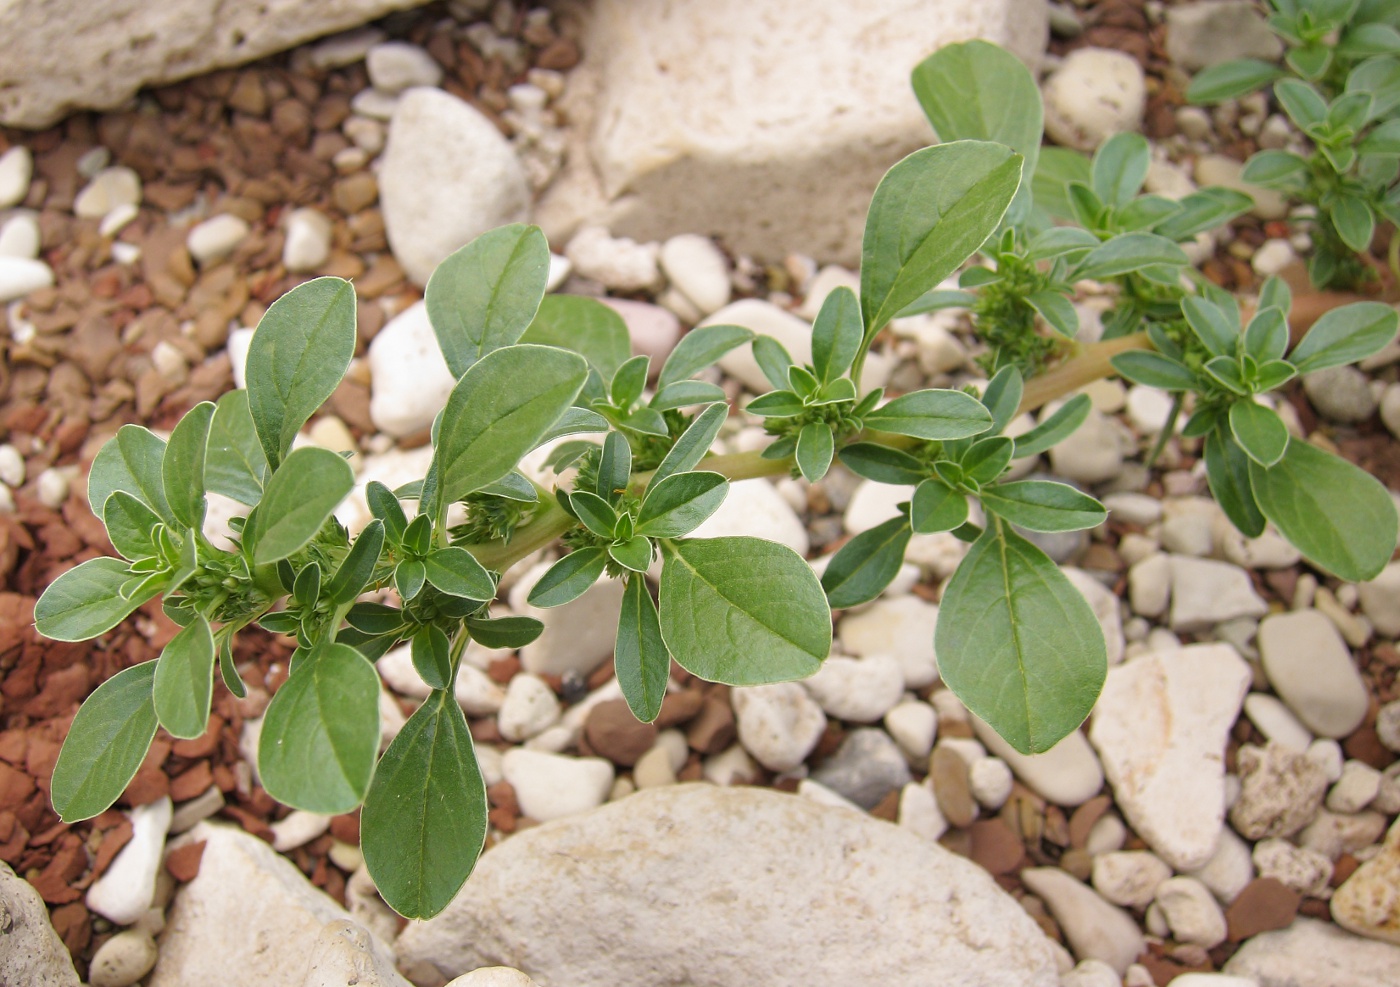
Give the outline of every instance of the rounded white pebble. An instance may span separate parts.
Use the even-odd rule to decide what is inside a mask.
[[[12,488],[22,486],[26,476],[24,459],[13,445],[9,443],[0,445],[0,481]]]
[[[554,724],[560,717],[560,704],[552,689],[540,677],[523,672],[514,676],[507,687],[505,697],[498,716],[498,727],[503,738],[512,742],[520,742],[535,736]]]
[[[973,795],[982,806],[993,811],[1000,809],[1009,797],[1012,789],[1013,779],[1010,767],[998,757],[983,757],[971,763],[969,770],[970,789]]]
[[[45,506],[56,510],[62,506],[68,495],[70,486],[70,478],[67,471],[58,468],[50,467],[42,471],[37,478],[37,496],[40,502]]]
[[[104,943],[93,956],[90,967],[89,980],[92,987],[128,987],[136,982],[152,969],[158,957],[157,948],[150,935],[143,931],[127,930],[118,933]]]
[[[218,262],[234,251],[250,230],[248,223],[240,217],[229,214],[219,214],[194,226],[187,235],[186,246],[194,260],[202,266]]]

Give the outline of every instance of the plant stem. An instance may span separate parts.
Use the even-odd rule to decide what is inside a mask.
[[[1114,372],[1110,360],[1117,354],[1134,350],[1146,350],[1152,348],[1146,333],[1138,333],[1110,340],[1082,345],[1074,356],[1027,382],[1018,414],[1038,409],[1044,405]]]

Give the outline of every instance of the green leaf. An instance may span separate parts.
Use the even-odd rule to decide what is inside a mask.
[[[843,447],[838,456],[842,463],[856,475],[882,483],[895,484],[916,484],[927,475],[927,471],[917,459],[905,452],[874,443],[860,442]]]
[[[1305,131],[1325,121],[1327,114],[1327,104],[1319,92],[1312,86],[1305,82],[1295,79],[1283,79],[1274,86],[1275,97],[1293,122],[1301,129]]]
[[[193,621],[176,634],[161,652],[154,675],[153,700],[159,723],[173,736],[180,739],[194,739],[203,735],[208,725],[212,695],[212,679],[215,656],[215,645],[209,623],[202,615],[196,615]]]
[[[432,518],[426,514],[420,514],[406,527],[403,539],[403,546],[406,554],[419,557],[426,555],[431,549],[432,543]]]
[[[1206,373],[1218,383],[1227,389],[1238,395],[1247,395],[1251,393],[1251,389],[1244,377],[1240,364],[1236,359],[1226,356],[1219,356],[1207,361],[1204,367]]]
[[[980,40],[944,46],[913,69],[912,80],[913,90],[941,143],[962,140],[993,141],[1007,146],[1024,157],[1026,175],[1034,174],[1042,137],[1043,111],[1039,89],[1033,76],[1022,61],[1004,48]],[[1028,181],[1012,210],[1013,223],[1019,220],[1030,207],[1030,190]]]
[[[1391,306],[1376,302],[1358,302],[1332,309],[1319,318],[1289,356],[1289,361],[1303,374],[1359,361],[1379,351],[1395,337],[1400,318]]]
[[[1220,423],[1207,435],[1204,449],[1207,478],[1211,492],[1233,525],[1247,537],[1254,538],[1262,534],[1265,527],[1265,518],[1257,506],[1250,478],[1250,459],[1230,433]]]
[[[1282,76],[1283,72],[1274,64],[1254,59],[1240,59],[1208,67],[1193,78],[1185,95],[1189,102],[1197,104],[1215,104],[1257,91]]]
[[[416,598],[426,582],[426,566],[422,561],[415,559],[404,559],[397,564],[394,571],[393,578],[395,588],[402,600],[406,602]]]
[[[533,606],[544,608],[559,606],[570,602],[581,595],[601,576],[607,564],[608,555],[602,548],[593,547],[572,551],[552,565],[530,591],[526,601]]]
[[[261,565],[287,558],[309,542],[355,485],[353,471],[346,461],[331,451],[313,447],[304,447],[291,453],[269,481],[263,499],[250,519],[245,537],[252,550],[255,563]]]
[[[664,563],[660,591],[660,623],[666,647],[679,664],[702,679],[734,685],[753,685],[797,679],[813,674],[831,651],[831,613],[820,584],[809,565],[790,548],[749,536],[662,542]]]
[[[451,644],[445,632],[435,625],[427,625],[419,629],[413,636],[410,653],[412,662],[418,674],[428,686],[434,689],[451,689],[453,674],[451,658]]]
[[[1285,63],[1302,77],[1315,80],[1320,79],[1326,72],[1332,61],[1332,50],[1322,44],[1315,44],[1289,49],[1285,55]]]
[[[1344,580],[1359,582],[1375,578],[1390,560],[1396,546],[1397,522],[1395,507],[1385,486],[1364,470],[1303,441],[1290,441],[1282,459],[1268,470],[1251,461],[1248,471],[1257,503],[1264,516],[1316,566]]]
[[[247,390],[234,390],[219,398],[209,430],[205,462],[205,483],[207,490],[227,496],[247,506],[257,505],[269,473],[268,464],[249,410]]]
[[[643,393],[649,370],[650,358],[645,355],[639,355],[624,362],[612,378],[610,386],[610,395],[612,404],[619,409],[629,409]]]
[[[544,297],[532,322],[518,341],[522,344],[549,346],[571,350],[581,355],[603,380],[611,380],[617,370],[631,356],[630,341],[625,322],[615,310],[596,299],[583,296],[550,294]]]
[[[967,308],[976,303],[976,295],[966,291],[934,289],[925,293],[896,314],[894,318],[901,318],[948,308]]]
[[[827,295],[813,325],[812,335],[813,367],[821,384],[829,383],[841,377],[850,370],[859,351],[863,337],[863,328],[859,302],[854,292],[849,287],[839,286]]]
[[[1106,520],[1107,512],[1097,500],[1063,483],[1029,480],[984,487],[980,496],[985,508],[1019,527],[1042,532],[1076,531],[1098,526]]]
[[[1146,178],[1151,160],[1150,149],[1146,138],[1136,132],[1120,132],[1109,138],[1095,153],[1092,164],[1092,188],[1099,198],[1110,207],[1120,209],[1128,205],[1141,189]]]
[[[245,375],[250,413],[270,467],[275,469],[287,453],[297,432],[338,386],[353,356],[356,339],[356,306],[353,285],[336,277],[322,277],[300,284],[273,303],[258,324],[248,350]]]
[[[655,484],[673,474],[689,471],[703,459],[728,416],[728,406],[723,404],[714,404],[699,413],[677,440],[654,472],[649,482]]]
[[[1090,279],[1101,280],[1136,272],[1143,268],[1158,265],[1177,267],[1189,266],[1189,261],[1182,249],[1172,240],[1154,233],[1137,232],[1121,234],[1112,238],[1090,252],[1068,276],[1071,281]]]
[[[1241,192],[1216,186],[1211,186],[1186,195],[1178,201],[1180,211],[1156,225],[1154,229],[1155,233],[1175,242],[1184,242],[1190,240],[1200,233],[1221,226],[1252,208],[1253,202],[1251,197]]]
[[[159,517],[137,498],[124,491],[116,491],[109,496],[103,509],[102,517],[109,539],[120,554],[131,561],[153,557],[157,551],[153,538],[155,527],[161,523]]]
[[[121,427],[114,438],[105,443],[94,460],[88,478],[87,488],[89,505],[94,515],[101,517],[107,499],[113,492],[121,490],[139,499],[165,521],[173,523],[174,519],[164,494],[161,469],[166,443],[143,426],[127,424]]]
[[[1050,260],[1063,256],[1071,257],[1076,261],[1089,251],[1098,246],[1100,242],[1098,237],[1086,230],[1076,227],[1050,227],[1036,235],[1029,243],[1025,257],[1031,261]]]
[[[1235,353],[1239,334],[1238,315],[1199,296],[1189,296],[1182,301],[1182,310],[1189,325],[1209,352],[1216,356],[1231,356]]]
[[[265,713],[259,745],[258,772],[263,786],[275,799],[292,807],[323,814],[347,813],[360,804],[369,786],[379,745],[379,680],[373,666],[360,653],[347,645],[334,642],[315,651],[293,665],[291,675],[275,694]]]
[[[363,592],[372,577],[384,543],[384,524],[376,518],[363,529],[340,564],[326,588],[326,597],[337,606],[350,603]]]
[[[1099,230],[1104,228],[1107,210],[1103,203],[1087,184],[1080,182],[1071,182],[1067,189],[1067,195],[1073,214],[1071,218],[1091,230]]]
[[[617,513],[608,502],[590,491],[575,491],[569,496],[570,503],[579,520],[594,534],[604,538],[611,538],[618,519]]]
[[[990,380],[981,397],[981,402],[989,411],[993,420],[992,433],[998,433],[1004,430],[1017,413],[1023,395],[1024,383],[1019,370],[1009,364],[1000,370]]]
[[[750,401],[745,410],[751,414],[763,417],[777,417],[784,418],[796,416],[804,410],[805,406],[801,398],[790,390],[777,390],[769,392]]]
[[[980,485],[992,482],[1004,472],[1011,460],[1014,449],[1014,440],[1004,436],[991,436],[977,440],[961,457],[958,464],[962,469],[967,480]]]
[[[1018,751],[1028,754],[1045,752],[1078,727],[1094,706],[1106,674],[1106,649],[1100,625],[1083,596],[1040,549],[993,519],[973,545],[945,588],[934,638],[941,676],[968,708],[988,723]]]
[[[1400,60],[1389,56],[1380,56],[1368,59],[1355,67],[1348,75],[1345,89],[1349,92],[1363,91],[1372,94],[1371,120],[1388,118],[1400,104]]]
[[[669,678],[671,657],[662,638],[657,607],[650,594],[644,577],[640,573],[627,577],[619,619],[614,664],[618,684],[634,716],[644,723],[653,722],[659,714]]]
[[[892,167],[877,187],[867,219],[862,252],[860,298],[865,327],[865,343],[898,312],[953,273],[997,228],[1020,184],[1023,159],[1002,145],[976,141],[956,141],[916,151]]]
[[[587,376],[587,365],[582,357],[559,349],[530,345],[518,345],[495,350],[476,362],[461,378],[448,398],[434,455],[434,465],[438,473],[438,487],[427,513],[436,515],[438,505],[453,502],[507,475],[575,400]]]
[[[867,414],[864,419],[867,428],[932,440],[958,439],[980,434],[992,428],[993,416],[976,398],[960,391],[929,389],[906,394]]]
[[[435,550],[424,558],[426,580],[439,590],[447,594],[484,602],[492,600],[496,593],[496,583],[489,572],[465,549],[453,545]]]
[[[488,826],[486,791],[464,714],[449,690],[435,691],[407,722],[383,755],[361,814],[361,845],[369,872],[383,900],[405,917],[426,919],[441,912],[455,896],[469,876],[485,843]]]
[[[1285,310],[1278,308],[1269,308],[1261,306],[1259,311],[1251,320],[1246,330],[1244,341],[1245,351],[1260,364],[1265,364],[1281,359],[1286,351],[1290,339]]]
[[[515,343],[531,324],[545,294],[549,264],[549,247],[540,228],[515,223],[482,234],[441,261],[429,279],[424,295],[427,312],[443,356],[454,377],[459,377],[487,353]]]
[[[727,400],[726,392],[717,385],[697,380],[684,380],[674,382],[659,390],[647,405],[658,412],[704,404],[710,404]]]
[[[473,639],[487,648],[520,648],[536,640],[542,632],[544,627],[543,623],[531,617],[519,616],[509,616],[496,619],[471,617],[466,618],[465,623]]]
[[[152,587],[127,599],[121,595],[120,589],[132,576],[126,564],[115,558],[102,557],[89,560],[63,573],[46,588],[34,607],[35,625],[40,634],[57,641],[81,641],[95,637],[113,628],[139,607],[157,594],[159,587]]]
[[[1362,141],[1358,147],[1359,152],[1363,155],[1382,155],[1393,156],[1400,155],[1400,120],[1392,119],[1384,122],[1371,131]]]
[[[1029,293],[1025,299],[1058,334],[1071,339],[1075,337],[1079,328],[1078,315],[1069,299],[1057,290],[1045,290]]]
[[[1307,161],[1300,156],[1291,152],[1280,150],[1265,150],[1252,155],[1240,177],[1245,181],[1267,187],[1285,186],[1305,180],[1307,171]]]
[[[672,474],[649,485],[637,519],[636,533],[655,537],[680,537],[695,529],[718,509],[728,492],[728,482],[722,474],[701,471]]]
[[[1075,432],[1087,418],[1093,404],[1088,395],[1080,393],[1069,399],[1051,414],[1043,418],[1034,428],[1014,438],[1014,458],[1023,458],[1045,452]]]
[[[206,401],[195,405],[186,412],[173,429],[162,459],[162,483],[167,502],[176,521],[184,528],[202,528],[206,508],[205,491],[205,466],[206,450],[211,423],[215,410],[215,404]]]
[[[576,407],[569,407],[560,417],[550,429],[546,431],[536,444],[537,447],[559,437],[576,434],[604,432],[608,431],[610,426],[606,418],[595,412]],[[488,483],[482,490],[485,491],[493,485]]]
[[[1354,195],[1342,195],[1332,204],[1331,217],[1338,234],[1346,245],[1358,253],[1368,252],[1374,235],[1376,221],[1375,213],[1363,199]]]
[[[366,497],[369,508],[374,517],[383,522],[386,537],[391,545],[398,546],[402,541],[408,525],[408,521],[397,498],[389,488],[379,481],[372,480],[366,486]]]
[[[1234,402],[1230,407],[1229,418],[1230,429],[1237,443],[1252,460],[1264,467],[1272,467],[1281,460],[1289,444],[1289,434],[1285,425],[1275,412],[1248,399]]]
[[[1120,209],[1116,217],[1116,224],[1122,232],[1144,231],[1152,231],[1167,220],[1183,213],[1185,207],[1179,202],[1157,195],[1144,195],[1136,198]],[[1179,238],[1169,237],[1175,241]]]
[[[754,333],[749,329],[735,325],[711,325],[696,327],[685,334],[667,358],[657,379],[658,389],[689,378],[713,364],[729,351],[754,339]]]
[[[353,604],[346,616],[347,622],[354,628],[373,635],[387,634],[399,630],[404,624],[402,611],[397,608],[382,604],[367,602]]]
[[[157,661],[149,661],[124,669],[105,681],[88,697],[74,719],[53,770],[50,799],[62,820],[70,824],[99,815],[115,802],[140,767],[154,737],[158,724],[151,693]]]
[[[1139,350],[1133,350],[1114,355],[1110,361],[1113,369],[1126,379],[1135,383],[1168,391],[1190,391],[1198,386],[1195,374],[1184,365],[1159,353]]]
[[[599,463],[596,488],[595,492],[611,504],[617,504],[630,482],[631,470],[631,450],[625,437],[618,432],[611,432],[605,438]]]
[[[229,634],[224,636],[222,643],[219,649],[219,667],[222,679],[226,687],[235,698],[242,699],[246,697],[248,693],[246,685],[239,674],[234,661],[231,642],[233,636]]]
[[[1091,164],[1089,158],[1077,151],[1067,148],[1048,146],[1041,148],[1032,182],[1034,204],[1056,218],[1071,220],[1075,218],[1074,208],[1069,198],[1068,188],[1073,183],[1088,183],[1091,179]]]
[[[910,503],[910,520],[914,531],[924,534],[953,530],[967,522],[969,511],[966,495],[938,478],[930,478],[919,483],[915,490]]]
[[[619,565],[638,573],[645,573],[651,564],[653,556],[652,544],[649,538],[641,535],[636,535],[626,540],[615,542],[608,547],[608,555]]]
[[[814,422],[803,426],[798,436],[795,454],[796,462],[803,477],[810,482],[815,482],[823,478],[830,466],[834,453],[834,439],[830,426],[822,422]]]
[[[900,515],[854,536],[841,547],[828,563],[820,581],[831,608],[847,608],[868,602],[878,597],[898,573],[912,532],[907,517]]]

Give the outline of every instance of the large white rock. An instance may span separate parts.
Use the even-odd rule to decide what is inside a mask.
[[[1136,922],[1130,914],[1106,901],[1092,889],[1059,868],[1040,867],[1023,870],[1020,877],[1027,889],[1042,898],[1060,926],[1076,958],[1080,960],[1095,959],[1107,963],[1121,975],[1145,948],[1145,942]]]
[[[1299,917],[1286,929],[1264,933],[1251,938],[1226,962],[1223,973],[1251,977],[1262,987],[1392,987],[1400,982],[1400,947],[1354,935],[1328,922]]]
[[[420,0],[240,0],[215,4],[200,0],[151,3],[129,0],[95,6],[80,0],[21,0],[0,5],[0,37],[6,38],[5,57],[0,63],[0,124],[30,128],[46,127],[79,108],[112,109],[122,105],[142,87],[199,75],[217,68],[240,64],[381,17],[388,12],[416,5]],[[78,65],[92,70],[74,71]]]
[[[455,382],[438,345],[424,302],[417,302],[389,321],[376,335],[370,344],[368,354],[371,377],[370,417],[379,430],[394,437],[403,437],[430,427],[434,417],[444,406]]]
[[[160,940],[160,955],[146,987],[187,987],[192,984],[226,982],[234,974],[240,983],[299,984],[307,974],[309,958],[326,923],[351,917],[340,905],[309,882],[296,866],[266,843],[232,826],[205,822],[190,830],[189,840],[206,842],[197,877],[177,893]],[[370,946],[380,970],[393,972],[393,955],[382,941],[372,938]],[[399,987],[399,980],[385,980],[386,987]]]
[[[909,91],[909,72],[923,57],[944,44],[978,37],[1001,43],[1032,64],[1038,63],[1047,41],[1048,13],[1041,0],[994,0],[980,4],[924,3],[913,0],[870,0],[857,4],[813,4],[795,0],[608,0],[594,4],[582,30],[583,65],[572,74],[563,109],[579,126],[568,169],[541,205],[541,219],[552,239],[566,239],[573,226],[591,219],[638,240],[656,240],[687,231],[713,234],[737,252],[777,259],[799,243],[808,254],[853,266],[858,257],[870,194],[885,171],[904,155],[932,141],[932,133]]]
[[[15,874],[8,864],[0,861],[0,915],[5,918],[0,936],[0,983],[36,987],[78,987],[79,981],[68,950],[51,925],[47,909],[40,895],[29,882]]]
[[[406,90],[399,99],[389,127],[388,140],[377,177],[387,237],[396,260],[415,283],[425,284],[438,264],[451,253],[480,234],[504,224],[523,221],[528,215],[531,198],[527,179],[511,145],[489,119],[467,103],[437,88],[417,87]]]
[[[301,987],[412,987],[392,965],[386,965],[382,957],[376,953],[373,936],[366,928],[346,919],[337,919],[329,922],[321,929],[311,949],[308,969]]]
[[[1215,850],[1224,821],[1224,759],[1226,743],[1252,677],[1248,666],[1228,644],[1204,644],[1147,655],[1109,671],[1089,733],[1119,806],[1136,832],[1169,864],[1181,871],[1205,866]]]
[[[1319,610],[1302,610],[1291,613],[1270,616],[1260,623],[1258,641],[1264,672],[1277,693],[1307,727],[1323,737],[1339,738],[1347,736],[1359,726],[1366,713],[1368,698],[1367,689],[1336,626]]]
[[[433,964],[445,977],[497,962],[520,969],[541,983],[588,987],[653,987],[658,984],[752,985],[806,987],[813,984],[873,985],[926,982],[930,969],[946,987],[1054,987],[1058,983],[1051,946],[1021,909],[973,864],[907,832],[858,814],[765,790],[683,784],[645,791],[586,815],[525,830],[484,854],[464,892],[435,920],[411,924],[396,943],[401,962]]]

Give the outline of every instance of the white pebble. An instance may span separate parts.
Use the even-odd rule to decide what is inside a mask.
[[[1150,851],[1116,851],[1100,854],[1094,858],[1091,879],[1093,887],[1107,900],[1114,904],[1127,907],[1144,908],[1155,899],[1158,886],[1172,876],[1172,868]]]
[[[566,246],[565,253],[579,274],[598,281],[608,288],[619,290],[639,290],[653,286],[659,279],[658,263],[660,247],[657,243],[640,244],[628,238],[613,238],[605,227],[585,226],[578,231]]]
[[[1359,812],[1370,804],[1376,797],[1379,791],[1382,777],[1381,772],[1370,765],[1357,760],[1348,760],[1344,765],[1340,776],[1327,795],[1326,806],[1331,812],[1348,814]]]
[[[1012,790],[1013,776],[1010,767],[998,757],[985,757],[971,763],[969,771],[971,793],[984,808],[994,811],[1000,809],[1009,797]]]
[[[158,957],[157,948],[149,933],[132,929],[120,932],[103,943],[92,957],[89,973],[90,987],[129,987],[151,970]]]
[[[0,255],[0,303],[10,302],[23,297],[36,290],[54,285],[53,270],[44,262],[33,259]]]
[[[427,51],[416,45],[404,42],[391,41],[371,46],[366,55],[366,65],[371,83],[378,91],[391,95],[395,95],[413,86],[436,86],[442,81],[443,69]]]
[[[637,761],[633,768],[633,780],[638,790],[674,784],[677,780],[670,753],[664,746],[657,744],[643,754]]]
[[[0,226],[0,256],[12,257],[32,260],[38,257],[41,245],[41,235],[36,216],[29,212],[18,212]]]
[[[332,224],[324,215],[312,208],[299,208],[289,214],[286,221],[286,232],[282,261],[289,271],[298,272],[312,271],[324,264],[330,255],[332,235]]]
[[[11,443],[0,444],[0,481],[13,488],[23,485],[26,474],[26,466],[23,458]]]
[[[1307,758],[1321,767],[1328,782],[1333,783],[1339,780],[1344,769],[1344,754],[1340,745],[1336,740],[1329,738],[1321,738],[1309,745],[1306,751]]]
[[[1161,909],[1177,942],[1196,944],[1209,949],[1223,942],[1227,935],[1226,919],[1218,904],[1203,883],[1191,877],[1175,877],[1163,882],[1157,889],[1156,903]]]
[[[139,216],[139,208],[136,204],[124,203],[115,207],[104,216],[99,224],[98,232],[103,237],[114,237],[126,226]],[[125,246],[135,246],[129,244]]]
[[[25,145],[16,145],[0,156],[0,210],[16,206],[27,198],[33,171],[33,161],[31,153]]]
[[[949,826],[938,805],[936,797],[928,785],[909,782],[902,787],[898,809],[898,825],[930,841],[937,841],[947,830]]]
[[[507,687],[503,703],[498,714],[498,727],[503,738],[511,742],[519,742],[537,735],[558,721],[561,711],[559,702],[552,689],[538,676],[523,672],[514,676]]]
[[[739,740],[755,759],[771,770],[777,772],[790,771],[802,763],[815,746],[825,730],[826,718],[821,708],[799,684],[791,682],[733,689],[731,699],[735,712]]]
[[[577,758],[519,748],[507,750],[502,759],[503,777],[513,786],[522,813],[531,818],[543,822],[595,808],[604,802],[613,785],[614,773],[612,765],[602,758],[591,757]]]
[[[659,255],[661,268],[674,286],[693,304],[702,316],[706,316],[728,304],[731,293],[728,263],[723,254],[710,238],[692,234],[683,234],[671,238],[662,245]]]
[[[938,720],[936,711],[929,704],[912,699],[897,704],[886,713],[883,722],[886,730],[909,759],[916,762],[925,760],[930,754],[936,734]]]
[[[71,475],[68,469],[49,467],[42,471],[37,478],[37,497],[43,505],[55,510],[59,509],[67,499],[71,481]]]
[[[138,920],[151,906],[155,892],[157,875],[161,868],[166,835],[172,819],[173,807],[169,798],[165,797],[156,802],[136,808],[129,813],[132,824],[132,838],[119,852],[103,875],[89,887],[86,898],[87,907],[118,925],[128,925]]]
[[[1251,265],[1257,274],[1265,278],[1279,274],[1298,258],[1289,240],[1276,238],[1268,240],[1257,249],[1251,261]]]
[[[306,844],[318,838],[329,829],[332,817],[302,810],[294,810],[285,818],[272,823],[270,827],[274,835],[273,846],[277,851],[286,852]]]
[[[194,260],[202,266],[217,263],[234,251],[251,230],[248,223],[240,217],[230,214],[219,214],[194,226],[187,235],[186,246]]]
[[[97,173],[89,184],[79,193],[74,201],[73,211],[78,217],[100,219],[106,216],[114,209],[124,206],[137,206],[141,202],[142,190],[140,178],[132,169],[122,166],[103,169]]]
[[[861,659],[834,656],[827,659],[817,673],[804,681],[804,685],[829,716],[855,723],[871,723],[877,721],[899,701],[904,689],[904,680],[899,661],[881,653]]]

